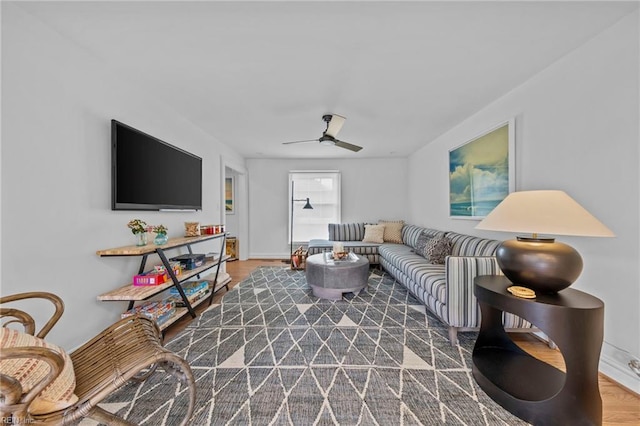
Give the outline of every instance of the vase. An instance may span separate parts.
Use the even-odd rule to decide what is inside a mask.
[[[143,246],[147,245],[147,234],[146,232],[142,232],[140,233],[136,233],[134,234],[136,239],[136,246]]]
[[[162,245],[167,243],[168,239],[166,233],[158,233],[155,238],[154,240],[154,244],[157,245]]]

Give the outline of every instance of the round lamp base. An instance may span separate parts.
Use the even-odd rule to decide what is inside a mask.
[[[532,289],[537,292],[544,293],[555,293],[568,287],[579,277],[583,267],[583,262],[579,253],[572,247],[563,243],[556,242],[552,239],[517,237],[517,240],[508,240],[501,243],[496,252],[497,261],[505,276],[512,282]]]

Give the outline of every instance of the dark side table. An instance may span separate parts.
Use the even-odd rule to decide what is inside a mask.
[[[474,291],[480,307],[482,318],[480,331],[472,355],[473,375],[478,384],[490,397],[516,416],[535,425],[602,425],[602,402],[598,386],[598,366],[603,337],[604,303],[598,298],[574,289],[566,289],[556,294],[540,294],[534,299],[526,299],[513,296],[505,289],[513,284],[504,276],[479,276],[474,279]],[[502,321],[503,312],[509,312],[524,318],[545,333],[558,347],[565,361],[566,374],[552,366],[533,357],[518,347],[505,332]]]

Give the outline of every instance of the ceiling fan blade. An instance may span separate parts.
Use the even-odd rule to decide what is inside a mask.
[[[342,127],[346,119],[346,118],[339,115],[333,114],[330,121],[328,122],[327,127],[325,134],[335,138],[338,133]]]
[[[361,151],[362,147],[345,142],[339,140],[335,140],[335,146],[343,148],[356,152]]]
[[[320,140],[318,139],[314,139],[310,140],[306,140],[294,141],[281,143],[284,144],[293,144],[300,143],[313,142],[317,142]]]

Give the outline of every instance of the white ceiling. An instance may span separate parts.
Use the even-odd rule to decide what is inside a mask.
[[[409,2],[307,1],[91,2],[24,2],[18,5],[94,56],[121,77],[134,82],[149,95],[166,104],[219,141],[229,145],[247,158],[351,158],[407,156],[489,103],[502,96],[638,7],[638,2],[506,2],[452,2],[416,1]],[[319,138],[326,126],[321,118],[324,113],[336,113],[348,118],[337,139],[365,147],[358,153],[314,143],[283,146],[284,141]]]

